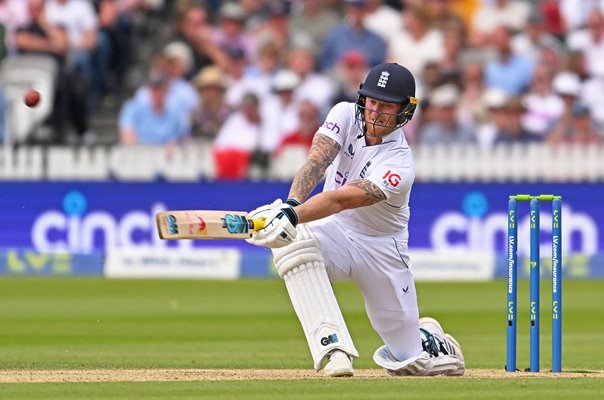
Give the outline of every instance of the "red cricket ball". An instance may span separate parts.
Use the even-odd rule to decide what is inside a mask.
[[[41,96],[39,92],[35,90],[31,89],[25,93],[24,100],[25,104],[29,107],[35,107],[39,102],[41,98]]]

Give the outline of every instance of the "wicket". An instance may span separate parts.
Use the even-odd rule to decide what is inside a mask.
[[[507,349],[506,372],[516,372],[517,314],[517,228],[517,201],[530,201],[530,339],[530,372],[539,372],[540,368],[540,255],[539,233],[540,225],[540,201],[552,201],[552,368],[551,372],[562,372],[562,269],[561,234],[562,214],[561,209],[562,197],[549,194],[534,196],[526,194],[509,196],[508,209],[508,234],[507,238],[508,260],[507,307]]]

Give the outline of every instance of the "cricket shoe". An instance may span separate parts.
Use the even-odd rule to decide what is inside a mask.
[[[323,370],[325,375],[329,377],[348,377],[354,375],[354,371],[351,358],[343,351],[335,349],[328,356],[328,361]]]
[[[455,338],[449,334],[445,333],[438,321],[429,317],[424,317],[419,319],[419,325],[420,329],[429,332],[433,338],[431,343],[422,343],[424,347],[428,347],[427,352],[434,356],[439,357],[445,356],[452,357],[459,360],[457,368],[442,372],[446,375],[463,375],[465,371],[465,362],[461,347]],[[431,337],[427,339],[430,341]]]

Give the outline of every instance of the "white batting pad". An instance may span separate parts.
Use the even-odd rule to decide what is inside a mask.
[[[294,242],[290,245],[273,251],[276,267],[283,278],[295,311],[300,321],[309,346],[316,370],[320,370],[325,356],[334,349],[339,349],[354,357],[358,357],[358,353],[354,346],[326,272],[325,265],[314,235],[308,226],[302,224],[297,226],[298,234]]]
[[[385,345],[377,349],[373,357],[374,361],[380,366],[385,369],[388,374],[394,376],[430,376],[442,374],[447,375],[463,375],[465,370],[463,361],[454,356],[444,355],[440,355],[437,357],[431,357],[428,353],[424,351],[417,356],[401,361],[396,360]]]

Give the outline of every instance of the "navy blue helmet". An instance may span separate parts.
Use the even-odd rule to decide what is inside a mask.
[[[366,97],[370,97],[382,101],[401,104],[402,108],[401,112],[395,115],[397,124],[392,128],[397,128],[404,125],[412,118],[419,100],[415,97],[415,80],[412,74],[407,68],[395,63],[382,63],[372,68],[358,90],[357,109],[356,116],[361,120],[364,132],[366,130],[364,118],[364,114]]]

